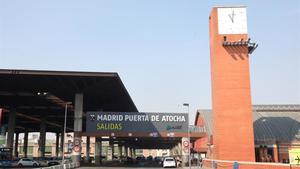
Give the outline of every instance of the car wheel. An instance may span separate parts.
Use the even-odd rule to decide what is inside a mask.
[[[20,163],[20,164],[17,165],[20,167],[24,166]]]
[[[32,165],[35,167],[39,166],[35,163]]]

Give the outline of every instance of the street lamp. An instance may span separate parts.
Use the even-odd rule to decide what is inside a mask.
[[[68,105],[71,105],[73,103],[71,102],[65,102],[65,111],[64,122],[64,126],[63,137],[65,137],[66,130],[66,126],[67,114]],[[64,145],[65,145],[63,142],[62,146],[63,144],[62,149],[63,150],[62,153],[63,153],[62,156],[62,162],[64,165]]]
[[[188,131],[187,129],[188,135],[188,143],[189,141],[188,150],[188,157],[189,165],[189,169],[191,169],[191,154],[190,150],[191,148],[190,144],[191,144],[190,138],[190,134],[189,121],[188,122]],[[183,103],[183,106],[186,106],[188,111],[188,120],[189,118],[189,103]]]

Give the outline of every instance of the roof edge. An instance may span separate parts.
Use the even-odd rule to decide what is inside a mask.
[[[35,70],[17,69],[0,69],[0,74],[9,74],[18,75],[16,74],[25,75],[47,75],[51,76],[55,75],[62,76],[86,76],[103,77],[117,77],[118,75],[118,73],[114,72],[98,72],[72,71],[66,71],[48,70]]]
[[[217,5],[215,6],[211,7],[213,8],[245,8],[248,6],[244,5]]]
[[[252,111],[271,110],[299,110],[300,112],[300,104],[255,104],[253,105],[252,106]],[[211,109],[197,109],[197,112],[210,112],[213,110]]]
[[[136,106],[129,93],[121,79],[119,75],[117,73],[117,76],[116,76],[119,82],[127,96],[130,100],[130,101],[134,107],[135,111],[138,112],[139,112]]]

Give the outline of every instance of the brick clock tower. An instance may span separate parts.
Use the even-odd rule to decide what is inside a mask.
[[[254,133],[253,132],[252,105],[251,100],[249,66],[249,54],[251,54],[257,46],[257,44],[251,42],[247,33],[247,21],[246,8],[241,6],[236,7],[214,7],[211,12],[209,19],[210,35],[210,48],[211,68],[212,90],[213,129],[212,154],[212,158],[220,160],[251,161],[255,161]]]

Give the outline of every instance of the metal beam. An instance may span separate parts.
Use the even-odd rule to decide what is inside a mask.
[[[39,118],[34,117],[27,115],[24,114],[19,112],[16,112],[16,115],[22,117],[32,120],[37,122],[41,122],[41,119]],[[55,123],[47,121],[46,120],[46,124],[56,127],[59,127],[60,128],[64,126],[56,123]],[[72,128],[67,128],[67,129],[72,131]],[[9,111],[7,110],[3,109],[6,111]]]

